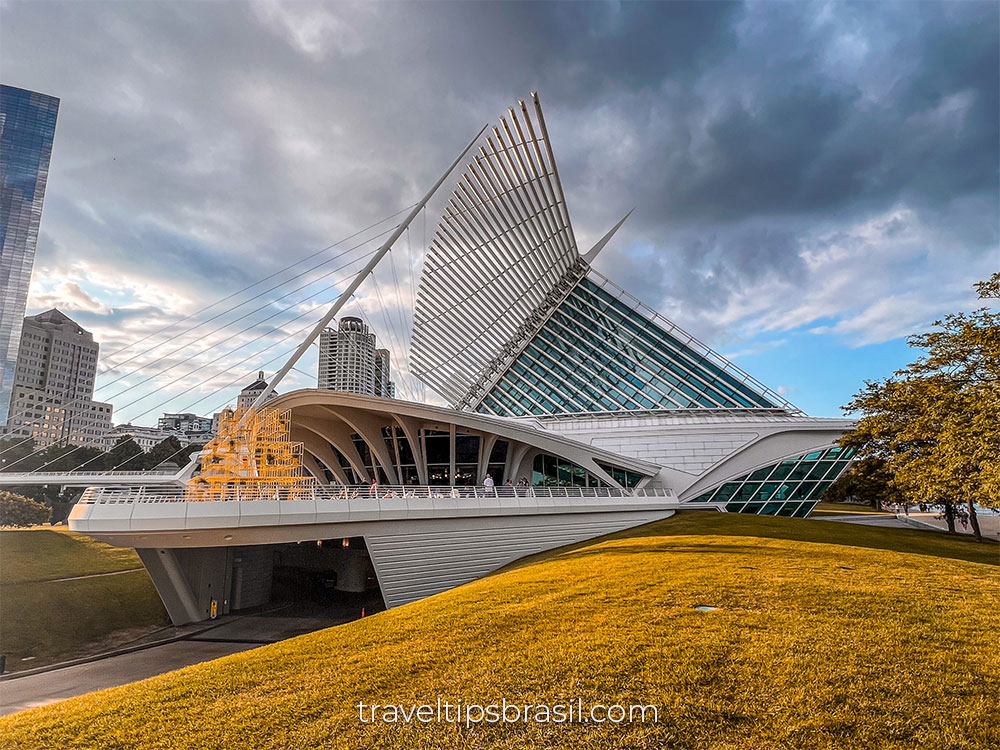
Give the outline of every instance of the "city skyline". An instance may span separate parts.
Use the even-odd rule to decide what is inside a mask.
[[[3,56],[6,82],[63,95],[63,118],[50,186],[30,310],[60,306],[100,336],[110,353],[406,206],[477,125],[476,113],[507,105],[511,97],[536,88],[545,100],[579,240],[592,245],[627,209],[637,208],[596,267],[810,414],[834,415],[866,378],[885,377],[908,359],[904,335],[921,330],[946,311],[976,307],[971,285],[997,265],[996,150],[996,8],[985,4],[841,7],[802,5],[784,14],[764,5],[672,4],[663,6],[554,8],[506,4],[500,21],[495,4],[461,7],[441,22],[437,8],[260,5],[186,8],[154,4],[116,11],[113,31],[97,5],[85,12],[70,5],[57,20],[122,45],[120,54],[49,47],[42,15],[26,4],[10,5]],[[398,285],[387,266],[378,272],[384,306],[370,287],[345,312],[376,320],[413,309],[410,283],[420,268],[423,224],[394,250]],[[531,66],[518,62],[499,72],[473,65],[460,70],[462,28],[484,25],[496,30],[486,44],[505,48],[542,27],[554,32]],[[153,381],[177,398],[159,410],[211,410],[224,394],[191,406],[208,385],[171,375]],[[404,398],[424,398],[408,375],[404,323],[385,334]],[[412,54],[411,72],[439,92],[432,98],[395,80],[377,58],[388,48],[393,67]],[[234,322],[203,340],[241,343],[262,332]],[[198,75],[162,75],[163,70],[186,71],[210,53],[214,62]],[[669,28],[678,44],[651,43],[647,28]],[[234,29],[239,42],[206,43],[224,27]],[[779,53],[762,56],[779,31],[786,43]],[[293,371],[285,388],[308,386],[308,378]],[[574,28],[590,29],[598,43],[589,46]],[[367,107],[353,81],[368,70],[364,91]],[[431,226],[441,210],[437,202],[425,217]],[[205,373],[225,369],[206,357]],[[260,339],[270,344],[294,326]],[[300,369],[314,372],[315,352]],[[115,386],[99,394],[114,402]],[[173,32],[201,28],[205,36]],[[215,386],[236,378],[224,372]]]

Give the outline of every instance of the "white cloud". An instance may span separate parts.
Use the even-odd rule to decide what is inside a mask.
[[[47,309],[57,308],[65,312],[82,311],[100,314],[106,314],[110,312],[110,308],[86,292],[77,283],[63,280],[59,282],[48,292],[34,292],[29,296],[28,305],[30,309],[41,308]]]
[[[847,346],[856,347],[884,342],[924,330],[934,319],[948,312],[976,305],[972,284],[988,276],[996,268],[996,258],[978,248],[967,248],[953,232],[924,223],[918,211],[902,204],[887,211],[839,227],[805,232],[798,242],[798,254],[805,272],[791,278],[770,274],[755,281],[744,280],[738,288],[729,291],[720,304],[702,309],[690,325],[722,330],[744,341],[758,336],[808,327],[812,333],[837,335]],[[755,353],[775,344],[764,341],[735,352],[732,357]]]

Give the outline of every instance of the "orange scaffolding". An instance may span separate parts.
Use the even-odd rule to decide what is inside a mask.
[[[273,409],[255,413],[252,409],[226,409],[220,415],[217,435],[203,448],[201,456],[201,471],[186,484],[185,499],[190,500],[295,499],[309,493],[315,485],[315,480],[306,474],[302,465],[303,445],[290,440],[290,411]]]

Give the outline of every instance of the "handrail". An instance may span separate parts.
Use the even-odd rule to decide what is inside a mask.
[[[481,485],[455,486],[405,485],[318,485],[310,487],[290,489],[286,487],[235,487],[225,501],[249,502],[262,500],[279,501],[313,500],[332,501],[406,499],[453,500],[474,499],[498,499],[519,497],[544,498],[676,498],[672,490],[662,488],[636,489],[535,486],[500,486],[488,487]],[[186,494],[186,488],[181,486],[144,486],[88,487],[79,501],[85,504],[116,503],[154,503],[190,501],[219,502],[222,498],[207,498],[203,500]]]
[[[57,477],[92,477],[115,476],[144,476],[148,475],[165,476],[174,476],[181,470],[179,468],[169,469],[131,470],[109,471],[44,471],[32,470],[9,472],[0,471],[0,479],[7,475],[29,475],[34,474]]]

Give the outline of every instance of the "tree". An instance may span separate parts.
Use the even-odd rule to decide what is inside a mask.
[[[184,461],[181,457],[183,449],[178,438],[174,436],[170,436],[159,443],[151,449],[147,455],[146,464],[146,468],[152,469],[167,461],[180,465]]]
[[[51,509],[29,498],[6,491],[0,491],[0,526],[13,527],[24,527],[43,524],[49,522],[51,515]]]
[[[0,471],[20,471],[24,463],[21,461],[35,452],[35,441],[31,438],[8,438],[10,439],[0,440]]]
[[[108,464],[106,470],[136,471],[145,468],[143,458],[145,453],[130,435],[124,435],[119,437],[112,449],[108,452],[106,460]]]
[[[909,345],[926,351],[917,360],[884,381],[868,382],[844,410],[862,414],[856,429],[842,440],[842,445],[855,447],[860,457],[883,460],[891,473],[893,484],[913,501],[944,504],[949,531],[955,531],[955,501],[966,504],[975,535],[982,538],[975,506],[1000,507],[1000,313],[985,307],[970,313],[955,313],[935,322],[932,331],[909,337]],[[981,299],[1000,298],[1000,272],[976,286]]]
[[[885,506],[903,502],[903,495],[893,481],[893,474],[884,458],[870,457],[853,464],[850,469],[838,478],[826,491],[823,497],[833,502],[854,501],[864,502],[879,510]]]

